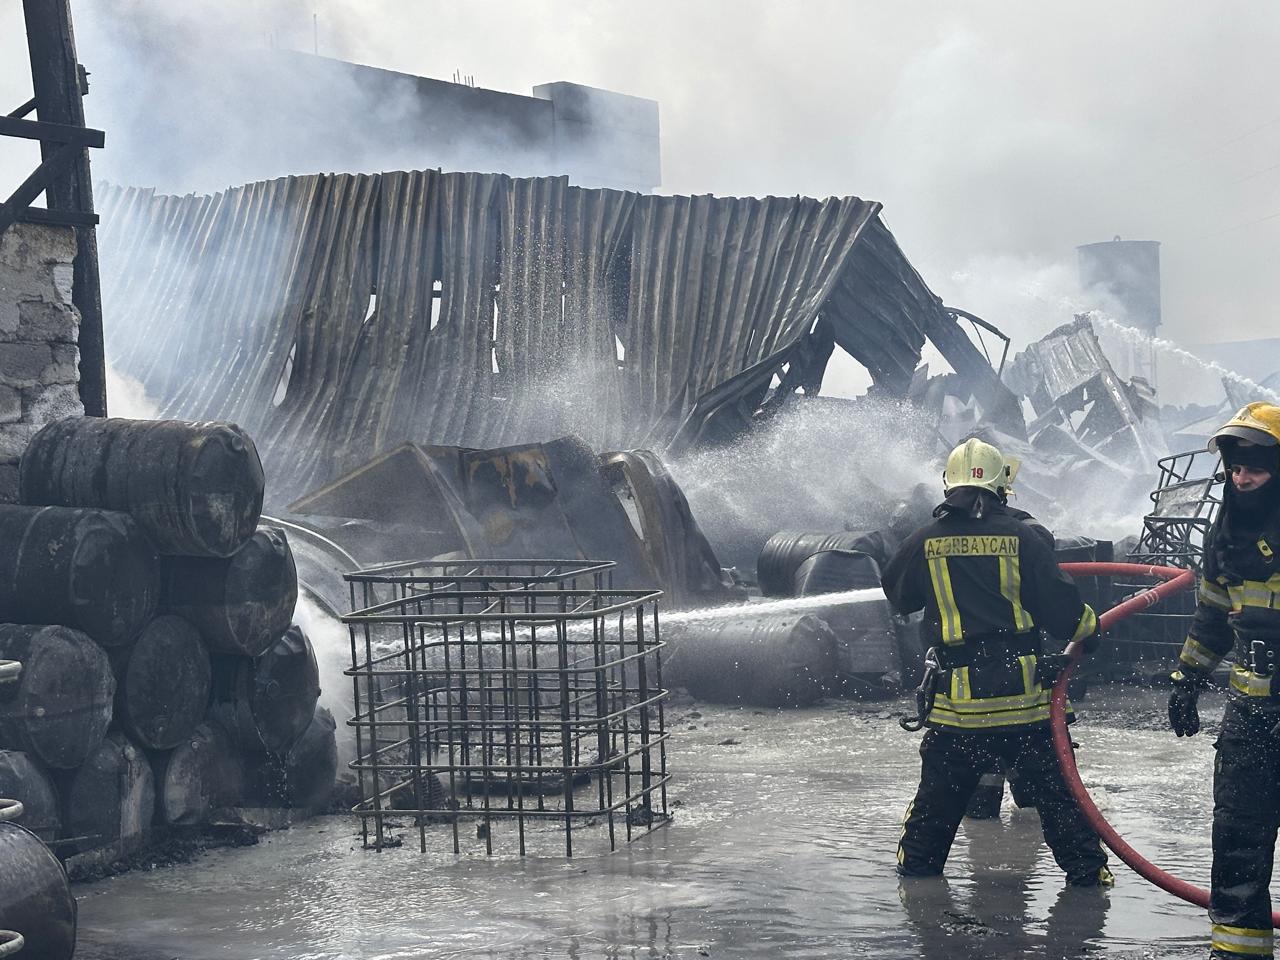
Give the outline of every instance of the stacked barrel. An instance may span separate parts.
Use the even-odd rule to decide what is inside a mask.
[[[320,680],[310,641],[291,622],[299,586],[285,533],[259,524],[265,482],[252,440],[234,424],[75,418],[50,424],[32,438],[20,465],[20,504],[0,505],[0,659],[21,663],[17,676],[0,684],[0,796],[22,801],[23,815],[16,821],[66,856],[95,849],[113,857],[145,847],[156,824],[186,826],[210,823],[226,807],[322,806],[337,770],[332,717],[317,707]]]

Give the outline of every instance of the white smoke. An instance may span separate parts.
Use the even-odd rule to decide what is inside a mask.
[[[354,759],[356,751],[353,730],[346,722],[354,715],[352,682],[342,673],[351,666],[348,629],[304,593],[300,592],[292,621],[302,628],[313,646],[319,668],[321,689],[320,704],[330,710],[336,720],[340,768],[344,769],[347,762]]]

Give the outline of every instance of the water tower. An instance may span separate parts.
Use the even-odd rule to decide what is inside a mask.
[[[1118,236],[1109,242],[1086,244],[1077,247],[1080,284],[1092,306],[1107,314],[1120,313],[1115,319],[1140,331],[1145,337],[1145,341],[1130,342],[1126,358],[1129,376],[1143,377],[1154,387],[1156,380],[1155,352],[1151,341],[1157,334],[1161,321],[1159,241],[1123,240]]]

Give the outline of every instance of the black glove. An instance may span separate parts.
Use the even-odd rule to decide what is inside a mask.
[[[1036,681],[1046,688],[1051,688],[1056,682],[1061,673],[1071,663],[1072,659],[1068,654],[1050,654],[1037,656],[1036,665]]]
[[[1169,699],[1168,709],[1170,726],[1175,734],[1179,737],[1195,735],[1201,729],[1197,706],[1199,693],[1207,684],[1206,678],[1195,674],[1176,671],[1170,676],[1174,686]]]

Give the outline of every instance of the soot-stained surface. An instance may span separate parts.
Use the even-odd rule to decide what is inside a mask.
[[[78,886],[82,960],[374,958],[832,958],[1199,957],[1208,949],[1204,912],[1173,899],[1114,862],[1118,883],[1112,891],[1068,890],[1042,841],[1035,812],[1014,810],[1006,797],[1001,821],[965,821],[944,879],[900,883],[892,870],[900,817],[918,778],[918,735],[903,733],[895,722],[906,701],[872,704],[831,701],[801,711],[762,711],[676,701],[671,708],[674,821],[610,854],[603,827],[586,828],[575,840],[576,857],[566,861],[558,828],[536,824],[525,860],[515,855],[515,824],[494,824],[495,855],[487,858],[472,825],[464,827],[464,854],[455,858],[447,825],[430,827],[426,854],[418,852],[416,830],[395,850],[363,851],[352,820],[329,816],[266,837],[255,847],[211,851],[191,863]],[[1190,741],[1175,739],[1163,722],[1163,694],[1158,691],[1098,687],[1080,707],[1081,722],[1073,728],[1085,781],[1102,810],[1139,851],[1195,883],[1208,882],[1213,730],[1222,706],[1217,694],[1201,701],[1210,730]]]

